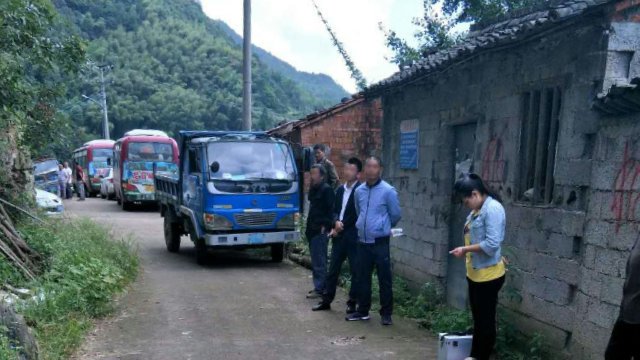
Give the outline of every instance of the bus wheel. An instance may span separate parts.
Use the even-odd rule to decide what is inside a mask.
[[[123,199],[121,199],[121,202],[122,210],[127,211],[131,211],[133,206],[133,204],[132,203],[127,201]]]
[[[284,244],[280,243],[278,244],[272,244],[270,248],[272,262],[274,262],[279,263],[283,261],[284,255]]]
[[[178,253],[180,246],[181,236],[179,226],[179,224],[171,221],[168,216],[165,215],[164,220],[164,235],[167,251],[174,253]]]

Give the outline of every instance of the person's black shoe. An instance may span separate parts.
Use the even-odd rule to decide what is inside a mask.
[[[312,311],[321,311],[330,310],[331,308],[330,304],[322,301],[316,305],[312,307]]]
[[[369,314],[359,313],[360,312],[356,312],[349,315],[344,319],[347,321],[365,321],[370,319],[370,318]]]
[[[356,312],[356,305],[352,303],[347,303],[346,314],[348,315],[352,314]]]
[[[306,296],[307,299],[317,299],[322,297],[321,293],[315,291],[308,293]]]
[[[381,315],[381,324],[385,326],[388,326],[393,324],[393,322],[391,316],[392,315]]]

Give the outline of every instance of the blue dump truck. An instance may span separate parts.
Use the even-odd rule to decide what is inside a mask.
[[[272,261],[279,262],[283,261],[285,243],[300,240],[300,212],[302,180],[296,166],[293,151],[287,142],[259,132],[181,131],[178,138],[180,162],[173,168],[154,169],[156,195],[159,202],[161,215],[164,219],[164,235],[167,251],[178,252],[182,235],[189,235],[195,245],[197,263],[202,264],[207,261],[209,250],[213,248],[247,248],[270,247]]]

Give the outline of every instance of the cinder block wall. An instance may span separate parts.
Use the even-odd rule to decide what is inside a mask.
[[[419,286],[425,282],[436,282],[445,287],[448,261],[459,261],[448,256],[452,205],[454,125],[477,123],[473,158],[475,171],[485,176],[504,199],[507,216],[506,252],[512,262],[501,302],[518,328],[525,333],[542,332],[551,346],[567,358],[584,359],[601,359],[618,310],[628,247],[637,234],[637,207],[621,216],[618,210],[620,189],[616,188],[621,168],[639,166],[640,154],[638,116],[609,123],[589,107],[591,100],[606,82],[611,54],[608,34],[602,26],[603,19],[585,19],[585,21],[512,48],[478,56],[435,77],[383,95],[383,161],[387,164],[385,177],[399,190],[404,216],[401,225],[408,237],[393,241],[394,271]],[[520,202],[520,160],[520,141],[523,92],[544,83],[562,87],[562,100],[554,177],[554,200],[552,206],[533,206]],[[400,121],[418,118],[420,125],[419,170],[402,170],[399,166]],[[624,182],[625,196],[637,196],[640,179],[636,183]]]

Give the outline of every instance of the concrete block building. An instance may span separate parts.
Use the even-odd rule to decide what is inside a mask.
[[[441,284],[449,303],[462,308],[466,303],[465,264],[447,254],[449,250],[463,243],[462,228],[467,211],[453,202],[452,185],[461,172],[476,171],[502,195],[507,215],[506,255],[511,262],[501,303],[520,331],[527,334],[541,332],[557,353],[572,359],[601,359],[618,312],[629,249],[639,235],[640,215],[640,3],[636,0],[574,0],[550,3],[475,26],[464,41],[450,49],[434,53],[368,89],[365,96],[383,100],[382,153],[386,177],[399,191],[404,214],[401,226],[407,236],[393,241],[394,270],[418,286],[426,282]]]

